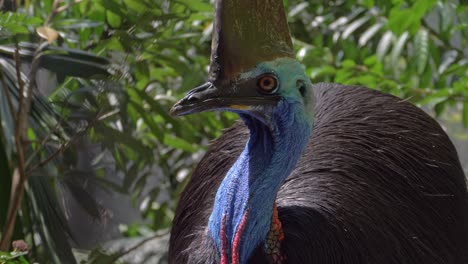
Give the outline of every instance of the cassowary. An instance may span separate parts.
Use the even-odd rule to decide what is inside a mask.
[[[362,87],[333,84],[312,84],[302,67],[295,59],[285,15],[281,0],[217,0],[216,8],[209,82],[191,91],[171,109],[173,114],[180,115],[212,110],[233,111],[242,119],[216,140],[198,166],[181,197],[172,228],[169,253],[170,263],[189,263],[379,263],[467,263],[468,244],[467,217],[468,210],[466,183],[454,146],[437,122],[415,106],[396,97]]]

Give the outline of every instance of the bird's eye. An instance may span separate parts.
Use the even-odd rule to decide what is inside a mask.
[[[278,86],[278,81],[276,77],[272,75],[269,74],[261,76],[258,80],[257,85],[261,92],[266,93],[270,93],[268,94],[275,92]]]

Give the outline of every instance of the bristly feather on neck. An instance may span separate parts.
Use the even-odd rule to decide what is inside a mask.
[[[208,223],[208,231],[221,257],[222,262],[229,263],[245,263],[256,248],[264,243],[271,224],[273,207],[279,188],[292,171],[307,143],[311,130],[312,123],[307,122],[297,106],[298,102],[285,99],[280,101],[272,112],[271,122],[269,126],[247,114],[239,114],[250,130],[250,138],[244,150],[229,171],[220,186],[216,195],[214,207]]]

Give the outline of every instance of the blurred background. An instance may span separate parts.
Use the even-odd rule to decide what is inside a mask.
[[[0,253],[0,259],[18,263],[165,263],[169,231],[179,195],[193,170],[213,139],[238,118],[228,113],[207,113],[179,118],[168,116],[169,108],[190,89],[204,82],[208,71],[213,13],[213,2],[206,0],[2,0],[0,18]],[[438,120],[454,142],[468,176],[468,3],[464,0],[362,0],[310,1],[284,0],[297,57],[313,82],[332,82],[365,86],[398,96],[421,107]],[[10,245],[12,240],[25,240],[30,252],[13,251]]]

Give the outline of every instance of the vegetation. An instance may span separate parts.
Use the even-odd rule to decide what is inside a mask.
[[[80,227],[70,226],[68,200],[74,200],[97,224],[108,220],[108,211],[101,201],[96,188],[128,195],[140,211],[142,220],[124,228],[124,235],[130,237],[149,236],[160,237],[168,232],[180,193],[210,140],[215,138],[236,119],[235,115],[210,113],[174,119],[167,111],[185,92],[203,82],[206,77],[210,48],[213,5],[207,0],[8,0],[3,2],[0,24],[0,224],[1,231],[0,251],[14,253],[0,253],[0,263],[27,263],[26,259],[42,263],[77,263],[79,243],[75,243],[72,231]],[[332,82],[361,85],[391,93],[431,110],[436,116],[450,111],[456,121],[468,127],[468,5],[461,0],[400,0],[310,1],[284,0],[298,58],[304,65],[313,82]],[[114,262],[140,248],[135,245],[120,252],[105,255],[95,250],[81,258],[83,262],[108,263]],[[29,255],[12,250],[11,241],[24,239],[31,248]]]

